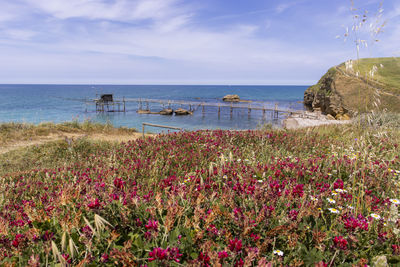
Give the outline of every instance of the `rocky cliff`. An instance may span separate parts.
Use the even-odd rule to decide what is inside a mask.
[[[400,58],[377,58],[373,59],[363,59],[358,62],[349,61],[351,65],[343,63],[328,70],[328,72],[321,78],[317,84],[310,87],[304,92],[304,105],[313,111],[320,111],[325,114],[329,114],[338,119],[345,119],[354,115],[355,113],[369,111],[373,109],[387,110],[395,112],[400,112],[400,89],[397,82],[400,77]],[[357,64],[357,72],[353,68],[353,64]]]

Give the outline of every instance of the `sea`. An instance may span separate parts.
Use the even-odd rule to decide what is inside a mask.
[[[94,103],[86,105],[86,102],[97,98],[103,94],[113,94],[113,99],[143,99],[180,100],[201,103],[210,103],[215,104],[222,103],[223,96],[230,94],[238,94],[242,100],[253,101],[239,104],[243,106],[273,107],[277,104],[279,108],[303,110],[303,95],[308,86],[260,85],[256,86],[216,85],[59,85],[1,84],[0,89],[0,122],[20,122],[38,124],[44,122],[52,122],[57,123],[76,120],[82,122],[86,120],[103,123],[110,123],[117,127],[122,126],[142,130],[142,123],[148,123],[176,127],[186,130],[211,129],[230,129],[234,130],[255,129],[271,125],[280,126],[285,115],[281,113],[277,119],[268,111],[264,113],[260,110],[253,110],[249,113],[247,108],[235,108],[231,115],[229,107],[223,107],[218,117],[217,107],[205,107],[204,112],[200,106],[192,106],[195,110],[193,115],[183,116],[167,116],[152,114],[138,114],[139,102],[126,102],[126,112],[97,112]],[[149,110],[154,111],[159,111],[163,109],[162,105],[158,103],[149,103]],[[173,131],[155,127],[147,127],[146,131],[156,133],[164,131]],[[190,107],[183,105],[172,105],[172,109]],[[148,106],[143,102],[143,108]]]

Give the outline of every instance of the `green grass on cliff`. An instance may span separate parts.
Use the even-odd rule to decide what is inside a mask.
[[[400,113],[400,57],[388,57],[386,58],[367,58],[354,61],[352,70],[346,70],[345,63],[339,65],[331,68],[327,72],[317,83],[309,88],[307,92],[320,93],[326,96],[333,94],[338,94],[342,100],[342,102],[347,109],[352,112],[356,111],[361,113],[373,111],[384,111]],[[375,68],[373,77],[369,73]],[[358,71],[359,75],[355,75]]]
[[[360,71],[361,77],[365,77],[373,69],[373,65],[377,67],[377,71],[372,78],[370,77],[368,78],[380,83],[384,86],[383,90],[395,93],[400,93],[400,57],[387,57],[385,58],[366,58],[355,61],[353,65],[354,72]],[[342,64],[338,67],[345,71],[345,66],[346,65]]]

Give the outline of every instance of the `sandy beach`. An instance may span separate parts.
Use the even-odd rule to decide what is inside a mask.
[[[315,127],[323,125],[340,124],[347,124],[352,122],[352,120],[336,120],[328,119],[327,116],[320,114],[311,112],[307,112],[305,117],[294,115],[288,118],[283,121],[283,127],[286,129],[296,129],[310,127]]]

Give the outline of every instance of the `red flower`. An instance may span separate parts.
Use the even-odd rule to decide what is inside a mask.
[[[100,207],[100,203],[98,199],[96,198],[95,200],[90,202],[88,205],[89,208],[92,209],[98,208]]]
[[[345,239],[341,236],[336,236],[333,241],[334,241],[335,247],[340,248],[338,249],[346,250],[347,248],[348,243],[346,239]]]
[[[12,245],[17,248],[19,245],[23,240],[22,240],[24,237],[24,235],[20,234],[18,234],[14,237],[16,238],[12,241]]]
[[[242,241],[237,239],[236,237],[234,240],[230,240],[229,242],[229,246],[228,246],[231,251],[234,252],[240,252],[242,248]]]
[[[392,246],[393,254],[396,255],[400,255],[400,245],[393,244]]]
[[[220,251],[222,252],[218,252],[218,258],[221,259],[228,258],[229,256],[229,254],[225,251]]]
[[[203,266],[211,266],[210,263],[210,257],[206,254],[208,253],[203,253],[201,251],[198,257],[198,260],[201,264]]]

